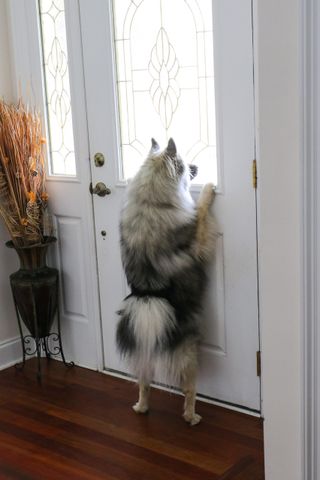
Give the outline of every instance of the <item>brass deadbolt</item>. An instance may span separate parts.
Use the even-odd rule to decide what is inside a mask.
[[[101,167],[103,166],[105,162],[105,158],[103,154],[99,152],[94,155],[94,162],[96,167]]]

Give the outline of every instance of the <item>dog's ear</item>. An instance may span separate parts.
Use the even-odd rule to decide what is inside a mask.
[[[197,166],[193,164],[189,164],[188,167],[189,165],[190,180],[194,179],[197,175],[198,171],[198,166]]]
[[[173,139],[171,138],[170,137],[166,150],[167,154],[171,157],[174,157],[176,155],[177,151],[175,143]]]
[[[155,152],[159,150],[160,148],[159,144],[157,142],[154,138],[151,138],[151,144],[152,142],[151,148],[151,152]]]

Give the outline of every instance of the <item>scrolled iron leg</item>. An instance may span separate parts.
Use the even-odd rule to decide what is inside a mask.
[[[37,312],[35,303],[34,286],[35,285],[31,284],[31,291],[32,295],[31,296],[32,300],[33,320],[34,322],[35,340],[36,345],[37,361],[38,368],[37,373],[37,379],[40,384],[42,383],[41,372],[41,338],[39,337],[38,322]]]
[[[63,349],[61,335],[60,307],[59,298],[59,281],[57,278],[57,291],[56,295],[57,312],[56,310],[58,332],[53,332],[49,334],[46,338],[46,345],[49,356],[60,356],[63,362],[66,367],[73,367],[75,362],[68,362],[66,361]]]
[[[48,336],[42,339],[42,343],[43,349],[46,355],[46,357],[49,361],[51,358],[51,356],[48,345]]]
[[[22,349],[22,362],[16,364],[15,367],[16,369],[21,370],[24,368],[26,360],[25,346],[24,342],[24,338],[22,330],[20,315],[18,310],[15,298],[13,293],[13,295],[14,305],[17,318],[20,336]]]

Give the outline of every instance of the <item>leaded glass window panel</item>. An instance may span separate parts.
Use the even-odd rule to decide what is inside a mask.
[[[199,172],[196,183],[204,183],[209,180],[217,184],[217,163],[213,39],[212,0],[113,0],[115,50],[117,67],[117,85],[120,120],[122,163],[122,176],[126,179],[133,176],[143,161],[150,146],[150,138],[154,136],[160,145],[165,146],[169,138],[173,137],[180,152],[188,162],[199,166]]]
[[[64,0],[39,0],[39,7],[42,38],[43,64],[45,84],[45,90],[47,109],[47,118],[49,142],[50,169],[50,173],[54,175],[65,175],[72,176],[76,175],[76,166],[75,159],[71,104],[66,31]]]

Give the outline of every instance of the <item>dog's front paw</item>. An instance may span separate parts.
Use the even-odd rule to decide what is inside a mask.
[[[215,187],[212,183],[209,183],[205,184],[201,192],[198,205],[202,208],[207,209],[211,206],[215,197]]]
[[[135,412],[138,413],[143,414],[148,412],[148,406],[144,405],[140,405],[140,403],[138,402],[132,407]]]
[[[183,416],[184,420],[192,426],[199,424],[202,418],[199,414],[194,413],[190,415],[185,413]]]

